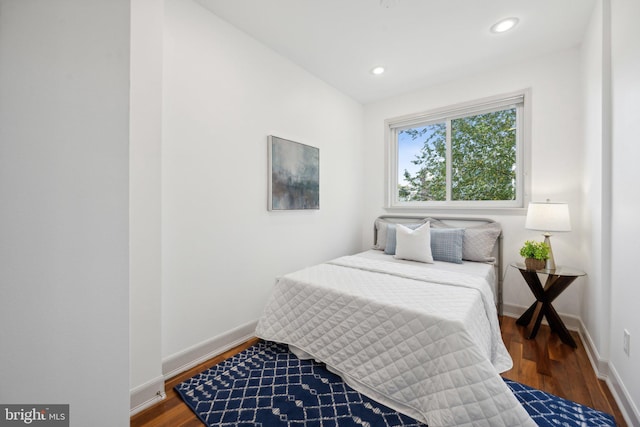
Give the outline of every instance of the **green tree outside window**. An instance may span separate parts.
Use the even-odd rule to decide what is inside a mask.
[[[410,162],[412,166],[399,164],[398,200],[403,201],[447,201],[447,170],[450,166],[450,200],[459,201],[475,201],[516,200],[516,108],[508,108],[502,110],[447,120],[442,122],[403,129],[398,132],[398,147],[400,151],[406,143],[419,148]],[[447,165],[447,141],[450,141],[451,164]]]

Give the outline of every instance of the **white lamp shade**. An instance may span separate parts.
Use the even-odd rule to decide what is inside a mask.
[[[568,204],[566,203],[538,202],[529,202],[525,226],[526,229],[536,230],[549,232],[552,231],[571,231],[570,218]]]

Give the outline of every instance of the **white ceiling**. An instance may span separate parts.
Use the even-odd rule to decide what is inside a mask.
[[[572,47],[580,44],[596,0],[196,0],[222,18],[339,90],[362,103],[367,103],[521,60]],[[488,29],[501,18],[518,17],[521,22],[513,31],[500,34],[492,34]],[[378,77],[369,71],[378,65],[384,66],[387,71]]]

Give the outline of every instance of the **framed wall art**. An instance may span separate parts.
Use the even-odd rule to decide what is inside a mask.
[[[298,210],[319,209],[319,149],[310,146],[271,135],[268,138],[268,207],[269,211],[288,210]]]

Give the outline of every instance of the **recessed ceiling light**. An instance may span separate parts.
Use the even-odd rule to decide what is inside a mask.
[[[511,18],[506,18],[499,21],[491,27],[490,31],[494,33],[500,33],[508,31],[515,27],[519,21],[519,19],[514,17],[509,17]]]
[[[385,68],[381,66],[378,66],[371,69],[371,73],[375,75],[379,75],[384,73],[385,72]]]

